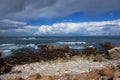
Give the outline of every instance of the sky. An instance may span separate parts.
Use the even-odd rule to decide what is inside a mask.
[[[120,0],[0,0],[0,36],[103,36],[101,35],[108,36],[120,36]]]

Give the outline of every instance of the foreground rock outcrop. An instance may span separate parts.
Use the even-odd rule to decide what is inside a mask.
[[[120,47],[116,47],[111,49],[108,51],[108,52],[110,56],[110,58],[116,60],[116,59],[120,59]]]
[[[57,75],[49,76],[51,75],[45,76],[41,76],[39,73],[33,74],[29,76],[25,79],[20,78],[10,79],[4,79],[7,80],[120,80],[120,64],[119,64],[115,66],[111,65],[107,65],[109,66],[105,68],[92,70],[92,71],[79,74],[71,74],[65,73],[65,72],[64,70],[61,74]]]
[[[0,58],[0,74],[2,74],[10,72],[11,68],[12,67],[6,64],[5,63],[3,58]]]

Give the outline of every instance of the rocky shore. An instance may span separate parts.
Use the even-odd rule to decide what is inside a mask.
[[[120,71],[120,61],[119,63],[120,57],[120,47],[116,47],[111,44],[113,43],[107,42],[100,45],[103,49],[102,51],[98,52],[97,53],[97,49],[94,47],[87,47],[81,51],[77,50],[72,50],[66,45],[57,46],[51,45],[38,45],[38,49],[39,47],[40,51],[36,52],[30,49],[22,49],[14,51],[12,56],[4,58],[0,58],[0,79],[5,80],[24,80],[22,79],[30,80],[113,80],[114,78],[119,80],[119,75],[118,75]],[[88,79],[86,79],[92,76],[94,76],[94,78]],[[78,76],[80,78],[74,78],[74,76]],[[62,79],[60,78],[64,77],[67,79]],[[35,75],[35,78],[30,78],[31,76],[34,77]],[[2,52],[0,52],[0,57],[2,54]],[[103,74],[105,78],[103,79]],[[115,68],[115,71],[112,70]],[[86,76],[81,76],[81,75],[85,75]],[[107,71],[107,75],[106,73]]]

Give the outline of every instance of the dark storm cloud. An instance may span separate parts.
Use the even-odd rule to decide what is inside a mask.
[[[61,17],[72,14],[72,13],[79,12],[86,14],[93,14],[93,15],[106,13],[109,12],[116,11],[120,10],[120,0],[0,0],[0,19],[6,18],[9,19],[7,18],[15,19],[19,19],[36,18],[34,19],[39,18],[56,18]]]
[[[7,19],[3,19],[5,20],[0,20],[0,30],[4,30],[13,29],[23,29],[25,25],[28,25],[24,22],[21,22]]]

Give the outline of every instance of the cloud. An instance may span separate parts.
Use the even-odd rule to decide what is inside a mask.
[[[34,26],[27,25],[27,23],[25,22],[18,21],[7,19],[3,19],[5,20],[0,20],[0,36],[13,36],[24,35],[28,36],[26,35],[33,35],[34,32],[38,30],[38,28]]]
[[[0,30],[12,29],[25,28],[23,26],[27,25],[27,23],[13,20],[5,19],[4,20],[0,20]]]
[[[58,23],[48,26],[50,25],[43,25],[39,27],[38,32],[34,33],[36,34],[41,35],[49,35],[49,34],[53,35],[57,34],[55,35],[62,34],[72,34],[70,33],[79,34],[94,35],[120,35],[120,20],[118,19],[119,20],[107,21],[95,22],[91,22],[75,23],[70,23],[72,22],[66,23]]]
[[[94,15],[98,14],[102,14],[111,12],[116,11],[120,11],[120,4],[119,6],[120,0],[11,0],[13,1],[9,0],[1,0],[0,3],[0,19],[20,19],[22,20],[32,18],[32,19],[41,18],[50,18],[48,19],[55,18],[63,17],[77,12],[78,12],[89,15],[90,14]]]
[[[50,36],[54,35],[58,36],[59,35],[64,35],[62,36],[67,35],[65,36],[69,35],[73,35],[75,36],[80,35],[78,36],[85,35],[120,35],[120,19],[110,21],[106,21],[90,22],[69,22],[57,23],[50,25],[46,25],[36,26],[26,25],[28,24],[23,22],[17,21],[16,21],[5,19],[7,20],[2,20],[0,21],[0,25],[2,25],[4,26],[0,26],[0,36],[19,36],[17,35],[22,36],[37,36],[52,35]]]

